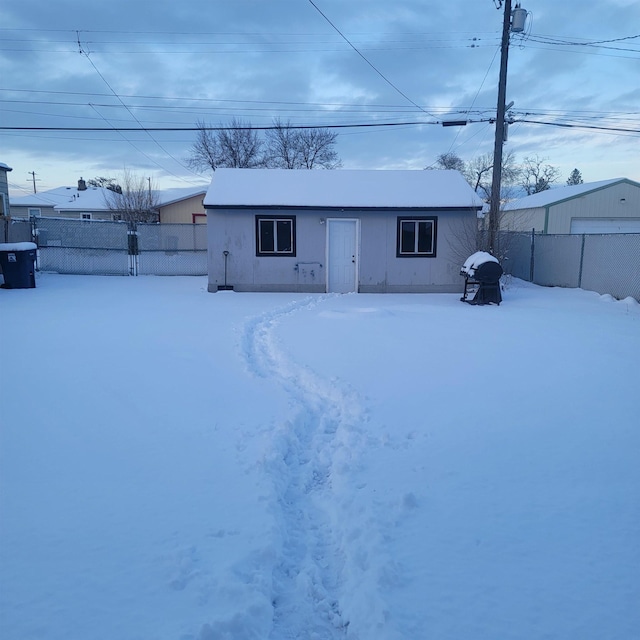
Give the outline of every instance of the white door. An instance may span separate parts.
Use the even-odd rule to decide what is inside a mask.
[[[327,223],[328,247],[328,291],[338,293],[357,292],[357,220],[329,219]]]

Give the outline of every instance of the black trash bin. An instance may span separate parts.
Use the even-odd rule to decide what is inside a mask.
[[[460,272],[465,278],[464,294],[461,300],[473,305],[500,304],[502,300],[500,288],[500,278],[503,274],[503,270],[497,259],[487,252],[480,251],[475,253],[466,260]]]
[[[0,265],[4,279],[3,288],[11,289],[28,288],[35,288],[35,265],[37,244],[30,242],[21,242],[19,243],[0,243]]]

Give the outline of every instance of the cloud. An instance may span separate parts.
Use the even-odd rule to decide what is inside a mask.
[[[264,126],[276,117],[304,124],[433,121],[454,108],[468,110],[470,120],[485,120],[495,114],[502,14],[489,0],[484,3],[361,0],[316,0],[333,26],[309,3],[302,0],[175,3],[159,0],[150,12],[148,4],[115,0],[108,3],[34,0],[29,3],[4,3],[0,11],[0,112],[4,126],[164,126],[189,127],[199,119],[218,124],[236,117]],[[637,112],[638,91],[635,87],[640,41],[631,39],[617,43],[622,50],[560,44],[564,41],[608,40],[633,35],[630,25],[640,24],[640,6],[620,0],[605,13],[599,4],[558,4],[553,0],[536,0],[528,30],[523,38],[514,38],[509,52],[508,99],[515,102],[514,110],[533,119],[581,123],[610,126],[622,120],[628,128],[640,129]],[[121,172],[123,165],[153,173],[160,186],[176,186],[200,179],[183,166],[194,135],[188,132],[0,132],[1,160],[15,168],[11,178],[35,169],[51,187],[77,180],[78,174]],[[455,130],[435,126],[341,131],[337,146],[345,167],[425,167],[450,147],[466,159],[493,150],[492,134],[486,121]],[[607,176],[623,157],[626,177],[640,179],[637,137],[523,124],[511,127],[509,144],[520,155],[543,155],[560,166],[589,162],[594,180]],[[536,41],[536,36],[554,39],[555,45]]]

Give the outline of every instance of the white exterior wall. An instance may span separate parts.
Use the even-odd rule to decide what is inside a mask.
[[[224,250],[229,251],[227,262],[227,284],[239,291],[290,291],[323,292],[327,291],[327,219],[343,218],[359,220],[360,231],[358,264],[359,279],[358,288],[359,292],[462,292],[464,280],[460,275],[461,257],[467,250],[455,247],[455,239],[465,235],[462,231],[464,225],[476,225],[476,211],[380,210],[219,209],[208,211],[209,279],[209,291],[217,291],[219,286],[224,284]],[[296,256],[256,256],[255,214],[274,215],[296,215]],[[396,257],[397,216],[437,216],[437,257]]]

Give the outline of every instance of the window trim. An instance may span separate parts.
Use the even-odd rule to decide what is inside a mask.
[[[433,258],[437,257],[437,226],[438,216],[397,216],[396,244],[396,257],[401,258]],[[405,222],[415,222],[417,227],[419,222],[426,222],[432,222],[432,227],[431,236],[432,240],[431,245],[431,251],[427,252],[419,252],[415,250],[411,252],[402,252],[402,224]],[[416,242],[418,237],[416,233]]]
[[[37,207],[28,207],[28,217],[30,218],[35,217],[37,218],[42,217],[42,212],[41,208]]]
[[[255,215],[255,222],[256,244],[256,256],[263,257],[296,257],[296,215]],[[287,222],[291,223],[291,250],[287,251],[277,251],[277,222]],[[273,222],[274,238],[274,251],[263,251],[261,245],[261,222],[268,221]]]

